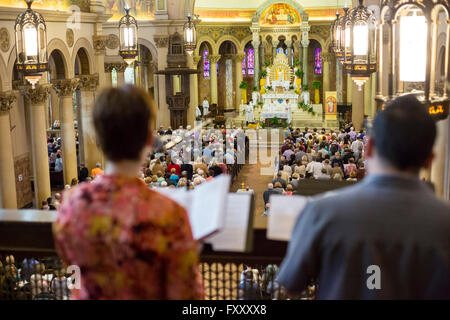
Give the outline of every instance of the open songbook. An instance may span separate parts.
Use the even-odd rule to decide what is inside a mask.
[[[230,187],[231,180],[230,176],[224,175],[220,175],[212,180],[204,183],[198,186],[193,190],[189,191],[185,189],[161,188],[155,190],[177,202],[187,210],[194,238],[197,240],[201,240],[212,245],[213,250],[218,251],[222,251],[243,252],[251,250],[254,199],[252,194],[237,194],[228,192]]]
[[[291,237],[291,234],[297,219],[306,205],[310,197],[298,196],[272,195],[270,198],[270,205],[267,232],[267,238],[272,240],[289,241]]]

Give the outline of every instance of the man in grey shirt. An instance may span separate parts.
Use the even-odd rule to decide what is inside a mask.
[[[408,95],[395,100],[376,116],[366,149],[369,175],[361,183],[310,202],[299,216],[293,231],[287,254],[282,264],[277,280],[291,294],[299,294],[314,279],[318,284],[317,299],[450,299],[450,205],[437,198],[426,184],[418,179],[420,167],[430,168],[432,160],[432,149],[436,135],[436,125],[424,107],[415,97]]]

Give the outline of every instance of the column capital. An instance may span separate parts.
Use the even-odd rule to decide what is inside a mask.
[[[244,53],[237,53],[239,54],[235,54],[233,58],[233,60],[237,61],[238,62],[242,63],[243,59],[244,61],[245,55]]]
[[[252,43],[252,47],[253,45],[254,50],[258,50],[261,43],[262,42],[258,41],[253,40]]]
[[[169,36],[165,35],[154,35],[154,41],[156,45],[157,48],[164,48],[168,47],[169,40]]]
[[[285,43],[288,48],[292,48],[293,42],[292,40],[288,40],[286,41],[285,42]]]
[[[104,68],[105,72],[112,72],[113,68],[114,69],[118,72],[124,72],[128,66],[128,64],[124,62],[114,62],[112,63],[106,63],[104,64]],[[136,60],[135,63],[137,62]]]
[[[333,54],[329,52],[322,52],[322,54],[321,54],[323,62],[331,62],[333,58]]]
[[[90,75],[82,75],[78,76],[79,80],[79,86],[82,91],[94,91],[96,90],[98,85],[99,85],[99,78],[98,74],[94,74]]]
[[[108,40],[108,36],[104,35],[95,35],[91,38],[93,39],[93,44],[95,52],[95,54],[100,55],[105,54],[106,50],[106,44]]]
[[[53,85],[53,89],[55,90],[59,97],[70,97],[72,96],[74,91],[78,88],[80,81],[80,79],[76,78],[72,79],[68,79],[52,80],[51,83]]]
[[[272,47],[275,48],[278,46],[279,42],[278,40],[273,40],[272,43]]]
[[[310,42],[309,40],[302,40],[301,43],[304,48],[307,48],[309,46]]]
[[[220,55],[211,55],[207,57],[209,58],[207,59],[209,59],[211,63],[216,63],[220,60],[222,56]]]
[[[17,100],[17,96],[11,91],[7,92],[0,92],[0,115],[4,114],[9,112],[10,108],[11,110],[12,108],[13,103]]]
[[[194,55],[192,56],[193,60],[194,67],[195,69],[197,65],[200,61],[202,57],[198,55]]]
[[[39,105],[44,103],[47,99],[51,89],[52,84],[42,84],[40,85],[36,85],[34,89],[33,89],[31,85],[24,85],[20,87],[20,92],[31,101],[31,105]]]

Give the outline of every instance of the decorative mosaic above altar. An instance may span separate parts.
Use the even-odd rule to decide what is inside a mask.
[[[291,6],[287,4],[282,3],[278,3],[271,6],[264,10],[261,16],[260,21],[260,25],[284,25],[288,26],[299,25],[301,21],[299,13]]]

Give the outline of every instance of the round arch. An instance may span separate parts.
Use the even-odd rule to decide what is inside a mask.
[[[213,39],[208,36],[204,36],[199,39],[198,38],[197,44],[198,44],[196,49],[195,52],[196,55],[200,55],[200,51],[201,43],[202,45],[205,41],[208,44],[211,49],[211,54],[216,54],[216,52],[215,43]]]
[[[86,38],[83,37],[78,39],[76,43],[74,45],[72,52],[71,65],[71,69],[74,75],[75,71],[75,63],[80,49],[84,49],[85,52],[87,57],[89,68],[89,74],[93,73],[94,67],[94,50],[91,44]]]
[[[156,63],[158,59],[157,49],[156,49],[155,45],[146,39],[142,38],[138,38],[138,43],[139,45],[143,45],[148,48],[152,56],[152,61]]]
[[[221,46],[224,42],[229,41],[233,43],[235,45],[237,52],[241,52],[243,49],[240,44],[239,40],[233,36],[229,35],[224,35],[217,41],[215,50],[213,51],[218,52],[219,52]]]
[[[328,51],[327,46],[325,46],[326,42],[323,38],[315,34],[309,34],[309,40],[314,40],[318,42],[320,44],[323,51]]]
[[[54,38],[48,43],[47,50],[47,54],[49,58],[54,50],[58,50],[63,62],[64,68],[65,77],[68,79],[73,78],[74,74],[72,68],[69,68],[70,54],[68,49],[65,43],[60,39]]]
[[[244,49],[248,42],[254,41],[253,40],[253,36],[251,35],[249,35],[240,42],[240,48],[238,52],[242,53]]]

